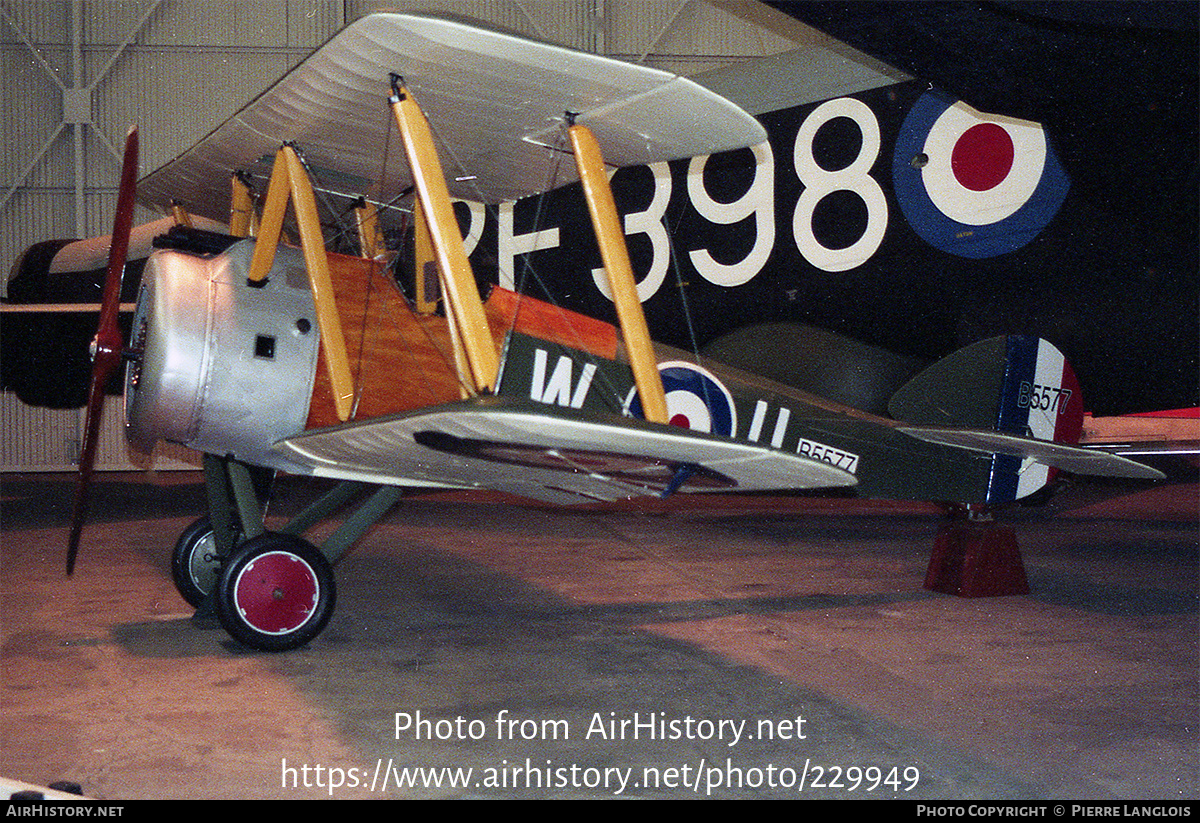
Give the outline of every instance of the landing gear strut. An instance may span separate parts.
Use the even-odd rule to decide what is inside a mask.
[[[230,635],[248,647],[263,651],[284,651],[297,648],[314,639],[330,620],[336,600],[336,586],[332,567],[344,552],[399,502],[403,490],[393,487],[379,488],[357,507],[318,549],[299,535],[351,502],[368,488],[364,483],[343,482],[334,487],[275,533],[263,526],[273,473],[227,458],[205,455],[204,464],[209,514],[192,523],[179,537],[173,555],[172,570],[177,590],[197,610],[195,622],[203,624],[215,617]]]

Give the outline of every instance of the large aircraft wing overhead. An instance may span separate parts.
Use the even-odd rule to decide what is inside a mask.
[[[618,166],[646,164],[753,145],[767,139],[762,126],[740,107],[690,80],[662,71],[453,20],[409,14],[377,13],[354,22],[189,151],[139,181],[139,197],[149,205],[162,207],[174,200],[184,202],[192,212],[221,220],[228,219],[228,174],[236,169],[266,175],[266,164],[283,141],[294,141],[326,190],[388,202],[413,183],[399,149],[384,151],[389,134],[389,74],[400,74],[430,120],[454,197],[490,203],[514,199],[574,181],[572,163],[554,163],[552,150],[567,110],[578,114],[578,123],[589,126],[603,146],[608,163]]]
[[[730,492],[781,491],[854,486],[855,476],[830,464],[798,454],[685,429],[496,396],[448,404],[411,413],[312,431],[285,440],[274,447],[291,462],[309,467],[319,476],[405,486],[495,489],[552,503],[607,501],[675,492]]]

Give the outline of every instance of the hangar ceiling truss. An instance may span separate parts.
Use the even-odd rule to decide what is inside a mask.
[[[113,141],[94,121],[92,103],[95,89],[110,73],[164,0],[153,0],[122,43],[117,47],[104,67],[88,83],[84,77],[82,50],[84,0],[73,0],[71,16],[72,60],[72,83],[67,85],[30,40],[4,6],[0,4],[0,14],[24,44],[36,62],[61,92],[63,117],[0,200],[0,212],[4,209],[11,197],[21,188],[61,135],[70,128],[73,133],[75,160],[75,211],[77,235],[84,236],[86,219],[84,194],[85,184],[84,154],[85,128],[90,127],[101,144],[105,146],[119,168],[122,155]]]

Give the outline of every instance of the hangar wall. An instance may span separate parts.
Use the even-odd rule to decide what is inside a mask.
[[[542,0],[470,0],[434,2],[377,2],[365,0],[257,0],[251,4],[222,0],[3,0],[0,4],[0,66],[3,109],[0,118],[0,246],[0,272],[5,272],[25,247],[45,239],[99,236],[111,231],[122,136],[131,123],[140,126],[142,174],[174,158],[238,110],[347,23],[377,9],[415,10],[469,17],[541,39],[689,75],[794,48],[795,23],[751,0],[593,0],[567,3]],[[62,471],[74,468],[82,424],[81,411],[33,409],[5,392],[0,397],[0,471]],[[119,398],[111,398],[96,468],[133,469],[120,432]],[[158,459],[157,466],[186,465],[186,453]],[[158,216],[140,209],[134,220],[145,222]]]

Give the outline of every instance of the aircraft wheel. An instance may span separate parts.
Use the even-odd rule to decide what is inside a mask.
[[[243,543],[225,564],[218,577],[215,602],[218,619],[232,637],[247,646],[262,651],[285,651],[300,647],[318,635],[332,615],[336,598],[332,566],[319,550],[302,539],[288,535],[267,533]]]
[[[213,528],[209,517],[205,516],[195,521],[182,532],[175,545],[172,557],[172,576],[178,592],[192,606],[198,609],[215,587],[222,562],[218,549]],[[234,534],[235,546],[241,539],[241,534]]]

